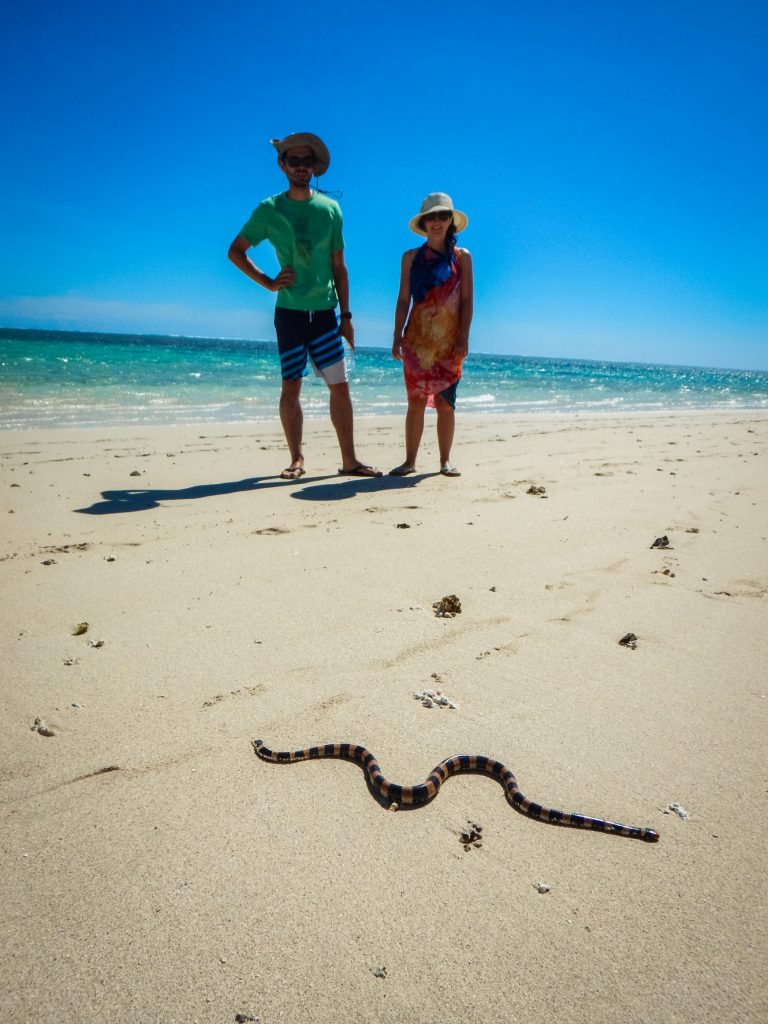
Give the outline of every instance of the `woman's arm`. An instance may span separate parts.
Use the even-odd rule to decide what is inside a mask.
[[[395,315],[394,336],[392,350],[393,358],[402,361],[402,347],[403,333],[406,323],[411,301],[410,276],[411,266],[413,261],[415,250],[408,250],[403,255],[401,263],[401,271],[399,291],[396,306]]]
[[[461,270],[461,305],[459,335],[456,346],[456,352],[463,358],[467,355],[468,349],[470,328],[473,316],[473,271],[471,255],[468,250],[460,250]]]

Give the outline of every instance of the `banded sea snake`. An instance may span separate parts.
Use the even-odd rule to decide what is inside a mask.
[[[265,762],[285,764],[320,758],[338,758],[352,761],[360,765],[366,773],[374,790],[396,810],[398,805],[411,806],[425,805],[436,796],[442,784],[452,776],[463,772],[488,774],[503,786],[508,802],[520,813],[545,823],[602,832],[649,842],[657,842],[660,836],[656,831],[643,827],[626,825],[573,812],[567,812],[543,806],[527,798],[520,790],[513,772],[501,762],[483,755],[456,755],[443,760],[433,768],[425,783],[413,786],[402,786],[391,782],[385,778],[373,754],[364,747],[347,743],[326,744],[293,751],[271,751],[260,739],[251,741],[257,756]]]

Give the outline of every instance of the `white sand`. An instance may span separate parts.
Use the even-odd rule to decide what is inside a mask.
[[[693,414],[619,417],[459,418],[454,460],[465,475],[454,481],[435,475],[434,427],[428,421],[420,476],[372,481],[337,478],[338,455],[328,422],[307,424],[307,477],[287,484],[274,477],[287,462],[278,426],[2,433],[2,727],[0,757],[3,958],[0,962],[0,1021],[47,1023],[234,1021],[237,1012],[275,1022],[506,1022],[763,1022],[768,1019],[765,864],[768,536],[765,414]],[[658,829],[658,845],[547,825],[514,813],[497,784],[477,775],[451,779],[428,807],[391,814],[370,795],[360,769],[339,760],[275,767],[257,760],[249,742],[257,736],[278,750],[344,740],[371,748],[390,780],[420,783],[439,760],[455,753],[486,753],[510,765],[526,795],[544,804]],[[357,450],[386,470],[402,460],[400,421],[360,420]],[[426,688],[445,690],[459,710],[424,709],[411,695]],[[465,852],[458,838],[469,819],[483,824],[483,848]],[[462,615],[436,619],[431,602],[458,594]],[[57,732],[49,739],[30,729],[38,716]],[[639,637],[634,652],[616,643],[629,630]],[[687,821],[662,810],[676,801],[691,815]],[[546,487],[546,499],[525,494],[531,483]],[[650,549],[666,533],[670,550]]]

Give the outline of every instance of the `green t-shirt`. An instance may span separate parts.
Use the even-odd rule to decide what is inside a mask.
[[[296,310],[318,310],[335,308],[338,300],[333,278],[331,253],[344,248],[342,232],[342,215],[338,203],[328,197],[315,193],[306,201],[291,200],[284,192],[262,201],[239,233],[254,246],[267,239],[273,245],[281,268],[291,266],[297,271],[294,285],[277,292],[277,306]]]

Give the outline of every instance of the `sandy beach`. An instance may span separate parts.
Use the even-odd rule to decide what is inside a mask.
[[[0,814],[2,818],[0,1021],[45,1024],[259,1021],[263,1024],[566,1022],[763,1022],[768,1019],[765,808],[768,711],[768,417],[765,413],[690,413],[615,416],[459,417],[454,457],[461,479],[440,478],[430,417],[417,476],[366,480],[339,477],[336,441],[327,420],[306,422],[307,476],[296,482],[276,478],[287,461],[278,423],[192,428],[119,428],[2,434]],[[494,780],[477,774],[450,778],[428,806],[392,812],[374,798],[359,767],[337,759],[276,766],[257,759],[250,743],[256,736],[279,751],[344,741],[370,748],[388,779],[413,786],[450,754],[487,754],[511,767],[525,795],[545,805],[658,830],[658,844],[544,824],[515,812]],[[386,470],[402,460],[400,419],[359,420],[358,454]],[[428,689],[446,695],[458,708],[425,707],[413,694]],[[438,618],[432,604],[457,594],[462,613]],[[482,824],[482,846],[461,843],[469,822]],[[617,643],[632,631],[636,650]]]

